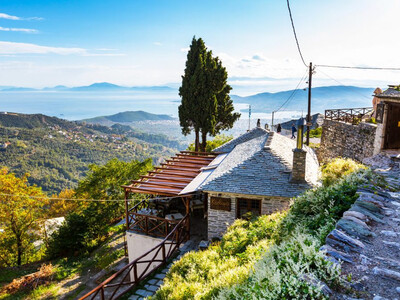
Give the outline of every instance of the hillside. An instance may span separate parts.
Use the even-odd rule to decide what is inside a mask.
[[[127,111],[125,112],[121,112],[113,115],[105,116],[101,116],[88,119],[82,120],[88,123],[98,123],[100,124],[109,122],[120,123],[126,123],[138,121],[151,121],[170,120],[174,120],[171,116],[159,114],[154,114],[143,111]]]
[[[134,159],[143,160],[150,156],[157,165],[164,158],[171,156],[176,150],[174,146],[179,146],[179,143],[170,140],[164,136],[145,134],[133,130],[129,127],[118,126],[110,127],[68,121],[43,115],[0,114],[0,167],[6,167],[19,176],[30,172],[29,182],[42,187],[44,191],[52,193],[68,188],[73,188],[79,180],[87,173],[89,163],[103,164],[113,158],[117,158],[124,161],[130,161]],[[167,143],[170,147],[162,145]]]
[[[364,107],[368,107],[372,106],[372,98],[373,88],[364,88],[352,86],[325,86],[312,88],[312,112],[316,112],[323,113],[325,109],[339,108]],[[232,98],[236,103],[247,103],[252,105],[252,112],[271,112],[276,109],[289,98],[293,91],[294,90],[289,90],[275,93],[262,93],[250,96],[244,97],[233,95]],[[297,90],[297,91],[289,102],[285,107],[286,110],[292,110],[296,111],[303,110],[307,107],[307,99],[308,95],[307,91],[301,90]]]

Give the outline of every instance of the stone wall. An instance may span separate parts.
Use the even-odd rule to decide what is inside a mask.
[[[210,193],[208,196],[208,240],[217,237],[221,237],[226,231],[227,227],[235,221],[237,212],[236,211],[236,199],[239,198],[253,199],[262,200],[261,208],[261,212],[263,215],[267,214],[271,214],[275,212],[284,210],[288,208],[290,202],[290,198],[283,197],[269,196],[259,196],[247,195],[228,193]],[[231,210],[227,211],[212,209],[210,207],[210,196],[218,197],[229,198],[231,205]]]
[[[355,125],[338,121],[334,121],[325,119],[322,128],[321,144],[318,153],[318,157],[320,162],[326,161],[332,158],[339,157],[350,158],[361,162],[365,158],[372,156],[374,154],[375,140],[377,125],[368,123],[362,123]]]

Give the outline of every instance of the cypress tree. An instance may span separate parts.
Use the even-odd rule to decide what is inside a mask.
[[[196,136],[195,143],[195,151],[205,151],[208,134],[214,136],[224,130],[232,128],[233,124],[241,115],[237,113],[233,113],[234,110],[233,103],[229,95],[231,88],[227,83],[228,76],[226,71],[218,57],[212,57],[212,51],[207,50],[201,37],[197,41],[194,36],[187,58],[185,73],[182,77],[182,85],[179,90],[179,94],[182,99],[179,109],[179,116],[183,134],[187,135],[193,130]],[[200,145],[199,136],[200,132],[202,140]]]

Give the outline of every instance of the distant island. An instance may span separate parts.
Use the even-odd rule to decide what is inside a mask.
[[[130,87],[122,86],[106,82],[102,82],[100,83],[94,83],[90,85],[86,86],[70,87],[60,85],[53,87],[47,87],[40,89],[21,87],[4,86],[0,86],[0,92],[18,92],[41,91],[74,91],[85,92],[108,91],[112,92],[119,91],[157,91],[161,92],[166,91],[174,91],[175,89],[171,87],[167,86],[136,86]]]
[[[154,114],[143,111],[125,111],[127,112],[122,112],[112,115],[106,116],[102,116],[81,120],[82,121],[93,124],[102,124],[111,122],[116,123],[127,123],[139,121],[157,121],[174,120],[174,118],[168,115],[162,114]]]

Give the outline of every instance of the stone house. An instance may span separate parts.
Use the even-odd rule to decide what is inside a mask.
[[[389,88],[383,92],[376,96],[379,100],[376,110],[375,114],[377,123],[376,135],[374,143],[375,147],[375,154],[377,154],[380,150],[385,149],[400,149],[400,92],[397,87],[393,86],[389,86]]]
[[[365,159],[387,150],[400,149],[400,91],[394,86],[389,86],[389,88],[383,92],[378,87],[375,91],[373,102],[374,107],[358,108],[336,109],[326,110],[324,122],[322,128],[321,146],[318,152],[319,161],[323,162],[338,156],[348,158],[354,159],[361,162]],[[367,122],[372,116],[376,117],[376,124]]]
[[[292,151],[297,147],[295,141],[279,134],[257,127],[252,130],[232,140],[216,149],[215,152],[219,154],[209,166],[204,168],[200,174],[182,190],[181,195],[197,192],[201,192],[207,196],[208,239],[221,236],[228,226],[233,223],[235,219],[243,217],[247,212],[256,215],[263,215],[286,209],[289,205],[291,198],[297,196],[305,190],[311,188],[317,184],[319,163],[313,149],[306,147],[296,157],[296,152]]]

